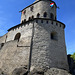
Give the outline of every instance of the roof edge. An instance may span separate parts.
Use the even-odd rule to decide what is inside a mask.
[[[64,29],[65,28],[65,24],[57,20],[53,20],[48,18],[36,18],[29,20],[19,24],[15,26],[10,28],[10,29],[7,30],[8,32],[13,29],[22,25],[27,23],[31,21],[33,21],[37,19],[48,20],[55,21],[60,23],[64,25]]]
[[[21,12],[25,9],[41,1],[44,1],[42,0],[38,1],[37,1],[31,4],[20,11],[18,12]],[[51,2],[54,2],[55,6],[57,7],[56,3],[53,1]]]

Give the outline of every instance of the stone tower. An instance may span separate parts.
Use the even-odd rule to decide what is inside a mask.
[[[0,68],[3,68],[4,71],[6,68],[6,72],[11,72],[17,67],[21,67],[23,65],[28,65],[28,70],[32,69],[33,68],[41,68],[43,69],[50,68],[54,67],[55,68],[65,69],[68,70],[67,55],[66,51],[65,38],[64,32],[65,24],[57,20],[57,16],[56,12],[57,6],[55,2],[51,0],[36,0],[34,3],[28,6],[19,12],[23,13],[21,15],[21,23],[9,29],[7,34],[6,34],[2,37],[0,37],[0,50],[1,48],[0,57],[1,57],[0,62]],[[49,5],[53,3],[53,6],[51,6]],[[4,57],[3,55],[4,53]],[[12,65],[11,63],[12,61]],[[10,64],[10,68],[9,66]]]
[[[32,54],[31,63],[31,67],[35,67],[48,68],[54,67],[68,70],[67,57],[65,42],[64,30],[65,26],[64,24],[58,21],[57,22],[57,17],[56,12],[57,6],[55,2],[51,0],[36,0],[33,5],[29,6],[32,8],[32,12],[31,15],[29,11],[28,14],[27,12],[28,16],[26,16],[31,18],[31,16],[35,18],[36,18],[33,23],[34,25],[34,29],[33,44]],[[54,6],[52,7],[50,7],[50,3],[54,3]],[[22,21],[23,19],[23,18],[21,19]],[[29,18],[24,18],[26,19],[27,19]]]

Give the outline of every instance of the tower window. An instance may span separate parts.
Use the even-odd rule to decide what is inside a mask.
[[[18,32],[15,36],[14,40],[18,40],[18,42],[21,36],[20,32],[19,34]]]
[[[56,32],[52,32],[51,35],[51,39],[54,40],[58,40],[57,33]]]
[[[39,12],[37,15],[37,18],[41,17],[40,16]]]
[[[34,18],[33,14],[32,16],[32,20]]]
[[[38,20],[36,20],[36,23],[38,23]]]
[[[48,21],[45,22],[48,24]]]
[[[30,10],[33,11],[33,6],[32,7],[31,5]]]
[[[47,13],[45,11],[43,16],[46,17],[47,17]]]
[[[41,23],[43,23],[43,20],[41,20]]]
[[[28,20],[31,20],[30,16]]]
[[[54,15],[51,13],[50,15],[50,19],[54,20],[52,19],[54,19]]]
[[[24,22],[26,22],[26,19],[24,19]]]

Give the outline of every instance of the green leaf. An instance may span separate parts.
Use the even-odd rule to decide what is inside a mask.
[[[75,63],[75,54],[74,52],[72,56],[71,54],[71,59],[72,57]]]

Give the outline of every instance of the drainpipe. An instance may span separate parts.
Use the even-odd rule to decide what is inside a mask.
[[[34,31],[34,24],[33,22],[32,33],[31,42],[30,47],[30,51],[29,60],[28,71],[29,73],[30,71],[31,65],[31,61],[32,53],[33,43]]]

